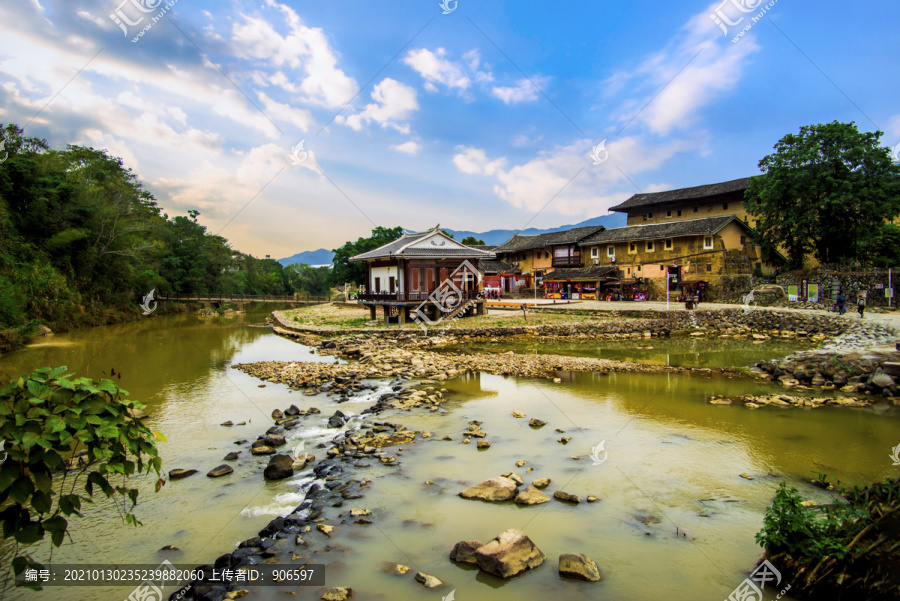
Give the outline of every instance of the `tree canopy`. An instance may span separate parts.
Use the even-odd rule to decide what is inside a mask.
[[[377,226],[372,231],[372,235],[367,238],[359,237],[356,242],[349,241],[337,249],[333,249],[334,255],[331,281],[332,285],[339,286],[350,282],[360,285],[365,283],[365,268],[363,263],[349,261],[351,257],[373,250],[400,238],[403,233],[403,228],[399,226],[392,228]]]
[[[790,268],[803,266],[804,257],[811,254],[822,263],[857,261],[870,264],[890,260],[879,254],[886,251],[897,235],[896,228],[888,222],[900,213],[900,170],[892,160],[889,149],[880,145],[881,132],[860,132],[855,123],[836,122],[805,126],[796,134],[788,134],[775,145],[775,153],[766,156],[758,163],[763,175],[752,178],[744,200],[748,213],[756,219],[754,236],[765,249],[781,249],[787,253]]]
[[[54,329],[107,322],[113,309],[134,314],[138,311],[135,299],[155,288],[161,293],[290,294],[295,290],[278,261],[251,257],[232,249],[225,238],[210,234],[198,220],[198,210],[172,218],[162,213],[155,199],[123,161],[103,150],[71,145],[64,150],[51,150],[45,140],[29,137],[16,125],[0,126],[7,154],[0,166],[0,349],[5,348],[5,335],[36,321],[47,322]]]
[[[462,244],[467,245],[485,245],[485,242],[483,240],[477,239],[473,236],[466,236],[461,242]]]

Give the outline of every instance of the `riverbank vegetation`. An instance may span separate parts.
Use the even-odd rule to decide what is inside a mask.
[[[24,343],[42,323],[57,331],[129,320],[139,316],[138,299],[156,288],[157,295],[169,293],[281,294],[300,292],[315,295],[327,294],[327,268],[316,269],[301,265],[284,268],[273,259],[257,259],[233,249],[223,236],[209,232],[199,221],[200,212],[190,210],[187,216],[170,217],[159,209],[155,199],[123,161],[100,150],[70,144],[65,150],[51,150],[45,140],[26,136],[18,126],[0,126],[8,155],[0,165],[0,353]]]
[[[840,490],[840,496],[847,500],[824,506],[807,506],[796,489],[782,484],[766,514],[763,528],[755,537],[766,551],[767,558],[782,574],[782,581],[791,584],[791,594],[800,599],[833,600],[842,599],[897,599],[900,594],[900,481],[891,478],[879,483]],[[828,478],[821,476],[821,483],[826,483]]]
[[[160,475],[161,461],[154,442],[165,438],[150,431],[141,421],[143,405],[125,398],[127,394],[111,380],[93,380],[89,378],[70,378],[65,366],[52,369],[45,367],[11,381],[0,390],[0,438],[4,460],[0,464],[0,532],[4,539],[13,539],[17,545],[12,565],[17,576],[29,565],[41,565],[29,552],[29,546],[49,537],[55,547],[62,545],[68,532],[68,519],[81,516],[82,503],[91,503],[96,491],[114,499],[125,523],[139,525],[132,511],[137,502],[138,489],[126,485],[128,477],[144,473]],[[156,490],[165,482],[158,478]]]

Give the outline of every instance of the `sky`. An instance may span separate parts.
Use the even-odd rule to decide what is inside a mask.
[[[6,0],[0,7],[0,123],[15,123],[59,149],[71,143],[105,149],[134,171],[170,217],[198,209],[201,223],[245,253],[282,258],[304,250],[337,247],[380,226],[424,230],[435,226],[474,231],[555,227],[599,216],[634,194],[719,182],[760,173],[757,165],[780,138],[808,124],[854,120],[862,131],[884,131],[884,146],[900,145],[900,78],[898,74],[900,2],[884,0],[857,3],[804,0],[653,1],[565,3],[454,0],[305,2],[266,0]]]

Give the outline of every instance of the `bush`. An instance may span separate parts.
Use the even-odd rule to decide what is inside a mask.
[[[0,390],[0,438],[7,452],[0,469],[0,524],[3,538],[13,538],[16,544],[15,557],[12,562],[15,574],[21,574],[28,565],[40,567],[29,555],[21,555],[19,545],[28,546],[49,535],[53,545],[60,547],[68,531],[67,517],[80,516],[81,502],[91,502],[96,487],[109,498],[120,499],[116,504],[126,523],[136,525],[140,524],[132,512],[138,498],[138,489],[126,486],[127,476],[153,472],[159,476],[161,464],[153,439],[165,440],[161,435],[152,433],[132,412],[143,408],[142,404],[124,399],[127,393],[110,380],[95,381],[89,378],[69,379],[64,366],[52,369],[45,367],[14,380]],[[157,479],[156,491],[164,484],[163,479]],[[79,465],[73,469],[73,456]]]

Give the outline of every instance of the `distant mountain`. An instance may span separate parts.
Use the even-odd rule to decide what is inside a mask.
[[[544,229],[528,228],[517,233],[524,235],[531,235],[557,232],[578,227],[603,226],[609,229],[626,226],[626,215],[619,213],[592,218],[572,225],[565,225],[554,228]],[[459,241],[469,236],[473,236],[477,239],[482,240],[488,245],[500,245],[512,237],[515,231],[498,229],[480,233],[469,231],[441,228],[453,234],[454,238]],[[333,257],[333,252],[326,249],[321,249],[314,251],[306,251],[278,261],[285,266],[296,263],[304,263],[310,265],[320,265],[331,264]]]
[[[287,258],[280,259],[279,262],[285,267],[289,265],[298,263],[310,265],[330,265],[333,260],[333,251],[323,248],[313,251],[304,251]]]
[[[615,213],[589,219],[573,225],[565,225],[554,228],[544,229],[531,228],[517,232],[522,235],[532,235],[557,232],[579,227],[602,226],[609,229],[626,226],[626,214]],[[510,239],[516,231],[512,230],[491,230],[487,232],[479,233],[468,231],[445,229],[445,231],[453,234],[455,239],[460,241],[469,236],[473,236],[477,239],[482,240],[488,245],[499,245]]]

